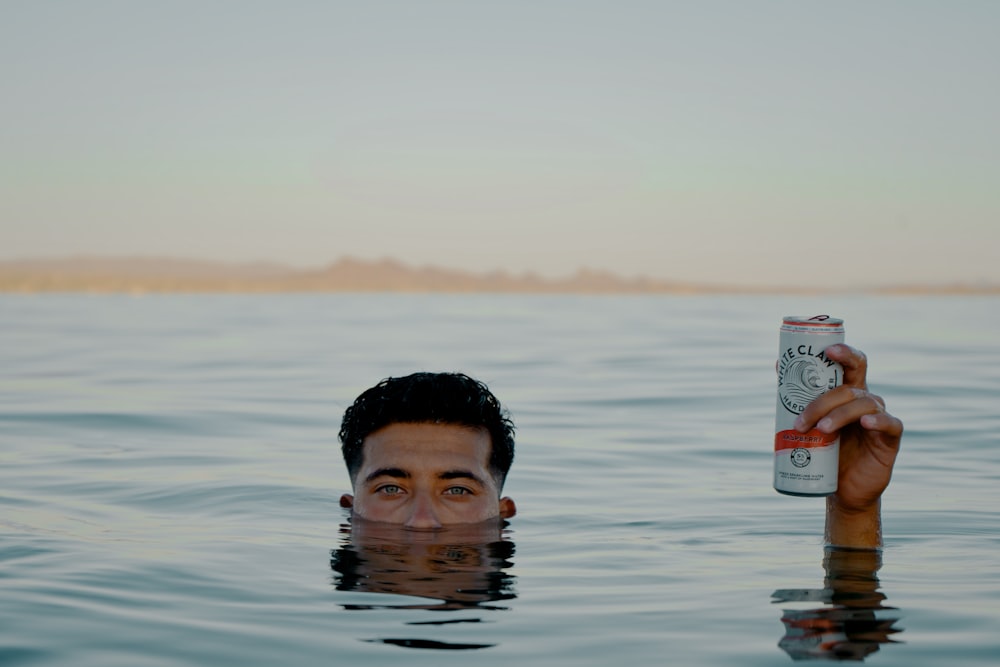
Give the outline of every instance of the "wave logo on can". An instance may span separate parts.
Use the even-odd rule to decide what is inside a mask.
[[[825,356],[823,349],[815,353],[812,345],[801,344],[784,350],[779,362],[778,383],[778,392],[779,400],[786,410],[796,415],[800,414],[809,403],[819,396],[839,385],[841,368],[839,364]]]

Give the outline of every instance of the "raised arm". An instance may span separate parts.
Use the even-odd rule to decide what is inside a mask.
[[[886,412],[884,400],[868,391],[866,379],[867,359],[864,353],[841,343],[825,350],[828,357],[841,363],[844,369],[844,384],[820,396],[803,411],[796,423],[796,428],[803,433],[814,427],[828,434],[840,430],[840,460],[837,492],[827,498],[826,541],[833,546],[856,548],[876,548],[882,545],[881,530],[880,498],[889,483],[900,444],[903,426],[900,420]]]

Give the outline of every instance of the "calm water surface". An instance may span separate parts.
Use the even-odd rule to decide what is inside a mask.
[[[51,296],[0,296],[0,665],[250,665],[391,664],[589,664],[779,665],[810,657],[862,659],[885,665],[995,665],[1000,655],[1000,301],[990,298],[874,298],[467,296],[335,295],[311,296]],[[503,530],[462,531],[433,540],[349,523],[336,499],[349,487],[336,444],[340,415],[357,394],[380,378],[421,369],[465,371],[487,382],[514,414],[519,450],[506,490],[521,511]],[[782,497],[770,488],[777,327],[783,315],[823,312],[846,318],[848,341],[870,354],[870,382],[907,425],[903,451],[884,503],[886,546],[881,556],[824,551],[822,500]]]

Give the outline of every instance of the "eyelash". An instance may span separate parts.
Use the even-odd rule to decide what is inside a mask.
[[[375,493],[387,495],[398,495],[403,492],[399,485],[391,484],[386,484],[376,488]],[[467,487],[459,486],[451,486],[446,489],[444,495],[462,496],[469,495],[473,495],[473,491]]]

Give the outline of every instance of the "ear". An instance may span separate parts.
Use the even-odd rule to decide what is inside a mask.
[[[352,495],[348,494],[343,494],[340,499],[340,507],[345,508],[352,508],[354,499]]]
[[[514,501],[508,497],[502,497],[499,502],[499,513],[501,518],[506,519],[510,518],[516,515],[517,510]]]

